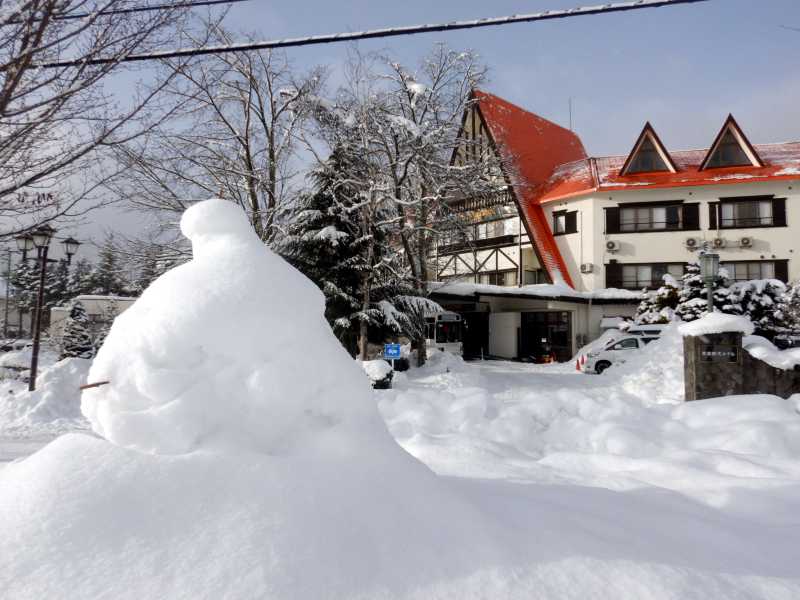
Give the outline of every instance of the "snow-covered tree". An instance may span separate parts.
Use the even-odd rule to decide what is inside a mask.
[[[281,235],[281,213],[294,196],[293,189],[297,170],[296,149],[297,137],[307,118],[305,97],[315,94],[323,79],[323,71],[319,67],[303,74],[293,67],[286,54],[280,51],[261,50],[212,54],[196,58],[188,64],[166,61],[161,66],[173,80],[160,99],[174,108],[176,117],[172,127],[160,129],[145,140],[136,140],[117,154],[125,173],[115,190],[119,197],[158,222],[174,224],[179,216],[193,201],[217,195],[236,203],[245,210],[254,229],[262,240],[270,244]],[[251,36],[239,32],[233,33],[216,24],[208,29],[210,38],[196,45],[227,45],[242,42]]]
[[[362,200],[358,186],[349,184],[350,180],[358,177],[358,171],[363,168],[358,157],[348,153],[344,146],[335,149],[329,158],[311,173],[315,191],[300,197],[292,222],[288,225],[286,241],[278,248],[291,263],[319,286],[326,298],[326,317],[338,338],[351,353],[355,354],[359,323],[363,319],[374,325],[375,320],[369,311],[364,311],[361,289],[365,282],[362,275],[391,262],[392,258],[386,255],[385,233],[377,226],[367,235],[362,235]],[[375,301],[376,285],[370,285],[371,304]],[[372,261],[367,260],[372,252]]]
[[[784,294],[780,297],[779,304],[779,310],[781,311],[784,321],[786,327],[793,330],[800,330],[800,282],[795,282],[787,286]]]
[[[114,11],[131,7],[120,0],[93,2],[85,0],[26,0],[0,3],[0,121],[0,237],[8,238],[30,229],[32,225],[63,217],[84,215],[87,210],[101,203],[96,197],[96,190],[115,176],[117,170],[102,168],[101,164],[116,146],[148,134],[166,115],[153,100],[170,78],[170,74],[141,83],[129,77],[127,93],[114,96],[108,92],[110,82],[129,70],[129,66],[119,60],[123,57],[174,43],[178,31],[182,30],[182,17],[192,13],[185,3],[165,4],[146,11]],[[106,64],[90,65],[91,61],[98,58],[109,59]],[[75,63],[55,66],[60,60]]]
[[[736,283],[732,288],[732,295],[736,300],[740,313],[748,317],[754,324],[758,335],[772,336],[786,327],[787,323],[786,315],[784,313],[783,298],[787,291],[786,285],[778,280],[764,279]]]
[[[680,289],[675,279],[666,273],[663,277],[663,285],[653,292],[643,290],[642,297],[634,319],[637,324],[663,324],[671,322],[675,317],[675,310],[678,305],[680,297]]]
[[[427,273],[434,240],[444,231],[450,232],[462,223],[451,207],[453,200],[497,194],[507,183],[486,176],[493,170],[486,165],[497,158],[491,153],[474,153],[478,160],[456,164],[451,158],[461,142],[458,135],[463,115],[474,100],[470,91],[483,80],[485,71],[470,52],[454,52],[438,45],[415,71],[385,56],[366,57],[356,54],[348,66],[348,85],[340,90],[334,102],[308,97],[318,127],[317,136],[331,148],[344,148],[360,157],[367,166],[350,183],[358,187],[361,198],[362,234],[370,235],[369,230],[377,226],[386,231],[402,263],[393,274],[396,284],[410,285],[415,297],[426,297],[426,283],[433,278]],[[423,330],[412,342],[417,347],[420,364],[425,361]],[[371,296],[362,285],[362,314],[367,315]],[[309,152],[318,155],[315,143],[308,143]]]
[[[675,314],[684,321],[693,321],[703,316],[707,311],[707,291],[701,275],[699,263],[694,262],[690,262],[687,266],[684,274],[681,279],[681,288],[678,303],[675,310]]]
[[[117,295],[124,296],[131,295],[130,287],[124,278],[114,241],[114,234],[108,234],[99,254],[99,260],[89,276],[88,281],[92,294],[105,295]]]
[[[93,286],[91,281],[92,267],[91,263],[86,258],[81,258],[73,265],[71,274],[69,280],[67,298],[72,299],[80,295],[88,294],[92,293]]]
[[[73,357],[87,359],[91,359],[94,355],[94,348],[89,327],[89,320],[84,307],[80,302],[74,302],[71,306],[70,313],[66,320],[62,341],[62,348],[61,359]]]

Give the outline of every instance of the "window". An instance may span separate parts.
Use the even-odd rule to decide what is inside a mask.
[[[673,276],[675,279],[679,279],[684,273],[684,264],[674,263],[676,264],[656,264],[622,265],[622,288],[629,289],[657,288],[662,285],[664,275],[668,274]]]
[[[643,141],[630,164],[624,174],[630,174],[663,171],[670,171],[669,167],[659,153],[651,137],[646,136]]]
[[[726,270],[731,281],[745,281],[763,279],[772,279],[776,278],[776,264],[772,261],[754,261],[750,262],[721,263],[720,268]]]
[[[657,206],[620,207],[620,231],[629,232],[663,230],[677,230],[682,229],[683,206],[679,205]]]
[[[502,219],[476,224],[476,230],[475,239],[481,240],[486,239],[490,239],[507,235],[515,235],[517,227],[514,219]]]
[[[524,279],[523,280],[524,285],[530,285],[546,283],[548,282],[547,273],[542,269],[538,269],[536,270],[525,270],[523,274]]]
[[[752,163],[731,130],[729,128],[723,136],[714,152],[707,162],[706,168],[717,168],[731,166],[750,166]]]
[[[479,277],[479,283],[483,284],[503,286],[515,286],[517,283],[517,272],[513,269],[508,271],[500,271],[484,273],[481,273]]]
[[[577,233],[577,211],[557,211],[553,213],[553,231],[554,235],[560,235],[573,233]]]
[[[721,227],[738,228],[766,226],[770,226],[774,225],[773,214],[773,200],[769,199],[763,200],[753,200],[721,203]]]
[[[609,350],[623,350],[638,349],[638,343],[636,339],[625,339],[612,346]]]

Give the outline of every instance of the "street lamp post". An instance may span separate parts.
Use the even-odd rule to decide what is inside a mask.
[[[719,255],[705,250],[700,255],[700,264],[701,276],[707,288],[707,307],[708,313],[712,313],[714,310],[713,287],[719,275]]]
[[[16,241],[18,248],[22,255],[22,263],[27,263],[28,253],[34,249],[33,237],[27,233],[16,237]],[[19,306],[19,300],[17,304],[18,318],[18,336],[22,336],[23,328],[23,313]]]
[[[34,230],[31,234],[17,238],[18,245],[24,252],[30,249],[27,245],[27,237],[31,240],[38,253],[39,267],[39,284],[33,329],[33,343],[28,390],[33,392],[36,388],[36,380],[38,368],[38,358],[40,347],[42,314],[44,301],[44,295],[46,271],[48,261],[47,256],[51,239],[57,230],[46,224]],[[77,250],[79,243],[72,238],[67,238],[63,243],[68,262],[71,262],[71,257]]]

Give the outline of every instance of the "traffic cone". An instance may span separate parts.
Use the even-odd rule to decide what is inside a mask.
[[[580,358],[576,360],[576,371],[580,371],[581,369],[581,362]]]
[[[584,355],[582,355],[581,358],[581,364],[582,366],[585,365],[586,360],[586,356]]]

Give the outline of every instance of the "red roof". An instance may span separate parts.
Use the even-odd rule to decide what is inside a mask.
[[[657,172],[623,176],[619,174],[627,156],[615,156],[583,159],[564,164],[555,169],[547,184],[542,187],[538,201],[542,203],[599,191],[613,191],[639,189],[655,189],[783,180],[800,178],[800,141],[774,144],[755,144],[754,148],[765,165],[761,167],[745,166],[698,170],[709,149],[670,152],[678,172]]]
[[[563,281],[572,287],[572,281],[543,212],[539,200],[545,186],[559,165],[586,158],[586,153],[580,139],[572,132],[560,126],[489,93],[475,90],[473,94],[479,111],[496,147],[504,160],[515,172],[509,174],[527,230],[540,261],[553,282]]]
[[[677,172],[668,171],[619,175],[628,155],[593,158],[588,157],[578,136],[570,131],[489,93],[475,90],[473,94],[482,117],[495,145],[506,163],[507,175],[513,187],[526,228],[541,263],[554,282],[562,281],[574,287],[542,208],[543,203],[595,192],[700,186],[796,179],[800,179],[800,142],[752,145],[741,135],[747,145],[764,165],[700,169],[710,149],[669,152]],[[717,139],[731,123],[741,132],[730,115]]]

